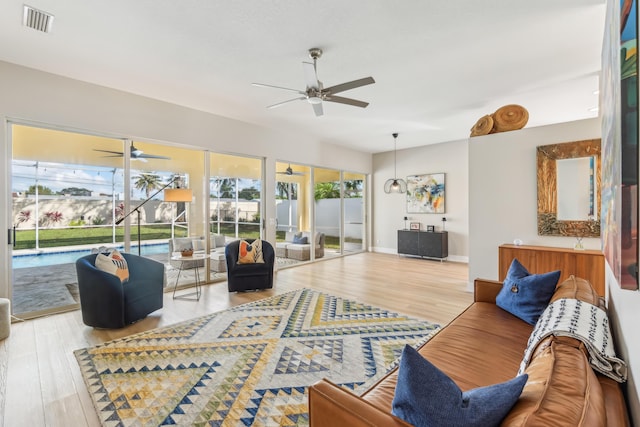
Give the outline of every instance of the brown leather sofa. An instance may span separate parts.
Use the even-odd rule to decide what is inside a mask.
[[[612,379],[595,372],[589,364],[583,343],[573,338],[550,336],[539,343],[526,372],[530,376],[519,400],[503,421],[502,426],[629,426],[629,421],[625,401],[619,384]],[[429,341],[419,349],[420,353],[453,379],[463,391],[509,380],[516,375],[533,327],[495,305],[495,298],[502,286],[500,282],[477,279],[474,285],[474,303]],[[362,426],[410,426],[391,414],[397,375],[397,367],[359,397],[325,379],[309,388],[309,415],[311,427]],[[588,281],[571,277],[557,287],[552,300],[563,298],[575,298],[603,307],[603,302]]]

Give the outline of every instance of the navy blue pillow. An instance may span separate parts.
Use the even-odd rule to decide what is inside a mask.
[[[436,427],[440,426],[455,427],[470,427],[479,426],[484,427],[499,426],[518,399],[528,378],[525,374],[503,383],[462,392],[455,382],[407,344],[403,351],[400,363],[392,410],[392,414],[417,427]]]
[[[530,274],[527,270],[515,257],[510,266],[502,288],[496,298],[496,304],[503,309],[532,325],[535,325],[539,317],[548,305],[553,294],[561,274],[560,270],[542,274]]]
[[[307,244],[308,242],[308,238],[305,236],[294,236],[293,239],[292,243],[297,244]]]

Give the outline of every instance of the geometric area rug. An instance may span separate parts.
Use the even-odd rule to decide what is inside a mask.
[[[308,425],[307,387],[325,377],[357,394],[366,389],[395,366],[405,344],[416,347],[427,341],[439,329],[438,325],[353,301],[307,289],[302,289],[245,304],[170,326],[148,331],[74,352],[95,407],[103,426],[147,426],[170,425],[227,426],[289,426]]]

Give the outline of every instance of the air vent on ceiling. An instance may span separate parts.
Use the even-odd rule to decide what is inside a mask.
[[[23,25],[33,29],[47,33],[51,31],[52,24],[54,19],[54,16],[43,11],[39,10],[27,5],[24,5],[23,21]]]

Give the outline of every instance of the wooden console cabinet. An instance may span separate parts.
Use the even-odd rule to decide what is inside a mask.
[[[511,244],[504,244],[499,247],[499,280],[503,281],[514,257],[532,274],[544,273],[556,270],[561,270],[560,283],[572,275],[583,278],[589,281],[600,296],[605,296],[605,279],[604,254],[598,250],[577,250],[566,248],[539,246],[528,246],[524,245],[518,246]]]
[[[398,230],[397,240],[398,254],[418,256],[428,258],[434,258],[442,260],[448,257],[448,235],[447,231],[437,232],[411,231],[407,230]]]

